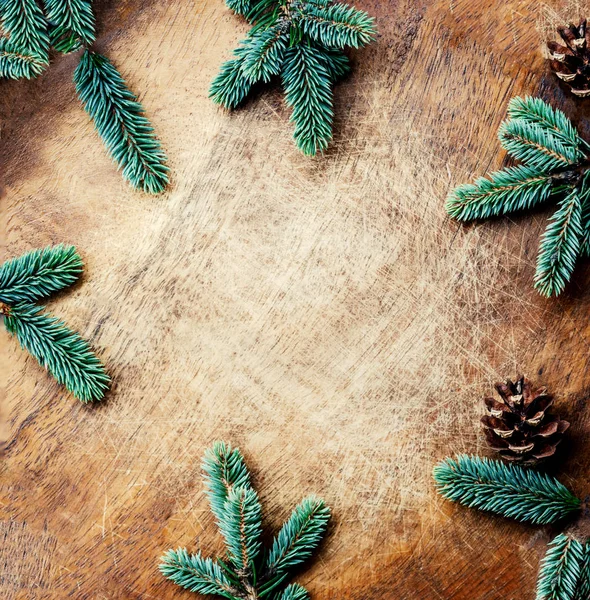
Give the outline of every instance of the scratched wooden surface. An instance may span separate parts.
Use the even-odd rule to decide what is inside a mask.
[[[242,448],[263,499],[267,529],[274,532],[300,499],[311,492],[323,496],[335,511],[330,532],[316,562],[298,577],[316,599],[532,599],[538,564],[552,532],[456,508],[436,497],[431,480],[432,465],[446,455],[465,451],[486,454],[479,429],[480,401],[494,380],[524,371],[557,393],[560,412],[574,423],[560,466],[561,478],[583,497],[590,488],[590,465],[587,357],[590,345],[589,264],[577,268],[573,283],[558,300],[544,300],[531,290],[537,246],[547,212],[463,228],[444,218],[443,199],[450,186],[503,163],[495,134],[511,95],[535,92],[563,107],[587,133],[590,103],[574,104],[547,71],[540,52],[538,19],[547,11],[534,0],[358,0],[356,4],[376,16],[380,34],[377,44],[354,54],[354,75],[337,86],[335,140],[325,158],[306,159],[293,148],[287,110],[278,89],[266,91],[230,116],[207,100],[208,82],[248,28],[218,0],[122,1],[96,2],[100,34],[97,47],[107,52],[140,96],[170,157],[174,184],[165,196],[154,198],[131,191],[117,174],[76,99],[71,79],[77,56],[57,57],[48,74],[33,82],[0,83],[2,251],[6,257],[62,240],[76,245],[87,263],[83,282],[50,303],[56,313],[90,338],[114,378],[114,386],[103,406],[83,407],[55,383],[2,332],[2,459],[0,463],[0,588],[7,599],[176,599],[193,597],[160,577],[157,558],[171,546],[217,553],[222,546],[203,494],[199,465],[203,451],[214,439],[228,440]]]

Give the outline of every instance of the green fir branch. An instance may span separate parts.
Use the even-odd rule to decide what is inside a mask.
[[[216,103],[230,109],[237,107],[245,98],[253,85],[244,73],[243,68],[246,57],[243,46],[234,51],[235,58],[225,62],[222,66],[218,74],[212,83],[209,92],[209,97]]]
[[[577,149],[562,142],[559,138],[548,133],[541,125],[523,120],[507,120],[501,125],[498,135],[501,144],[511,155],[520,160],[525,164],[541,171],[554,171],[574,164],[579,160],[580,156]]]
[[[552,192],[553,181],[551,175],[527,166],[520,165],[489,174],[488,178],[478,178],[474,184],[463,184],[454,189],[449,195],[446,202],[446,209],[450,216],[461,221],[467,221],[508,214],[515,211],[527,209],[545,202],[550,196]]]
[[[288,38],[281,26],[277,25],[252,36],[247,45],[247,49],[242,67],[243,74],[251,84],[255,83],[259,81],[269,82],[271,77],[279,74],[282,66],[285,53],[288,43]]]
[[[580,242],[580,254],[587,257],[590,256],[590,171],[585,174],[583,179],[580,194],[580,200],[582,207],[581,220],[582,234]]]
[[[223,442],[218,442],[206,451],[203,463],[204,477],[212,511],[216,518],[228,550],[228,561],[203,559],[200,554],[190,555],[183,549],[169,551],[163,556],[160,570],[167,577],[184,588],[204,594],[217,594],[233,600],[263,599],[282,600],[309,600],[305,589],[298,585],[285,585],[291,569],[308,559],[317,547],[325,532],[331,512],[322,500],[311,497],[303,501],[294,511],[279,533],[270,552],[262,552],[262,513],[258,496],[251,486],[249,474],[240,451]]]
[[[347,46],[358,48],[369,44],[374,38],[376,34],[374,19],[364,12],[340,3],[323,6],[312,3],[305,4],[301,20],[298,24],[306,35],[326,46],[330,47],[343,48]]]
[[[333,109],[331,79],[317,50],[310,46],[298,45],[288,49],[286,53],[282,75],[283,86],[285,91],[287,104],[293,109],[291,120],[295,125],[294,138],[299,149],[307,156],[312,156],[324,151],[332,137],[332,129]]]
[[[253,567],[261,549],[262,519],[262,510],[256,493],[253,489],[237,487],[231,490],[224,506],[223,516],[219,523],[220,530],[225,540],[228,550],[228,556],[237,573],[242,576],[246,576],[252,573]]]
[[[293,568],[307,560],[320,543],[325,533],[330,514],[330,510],[321,499],[310,497],[301,502],[284,525],[275,539],[271,550],[266,560],[265,566],[268,573],[274,578],[290,572]]]
[[[168,168],[165,164],[167,159],[154,133],[153,128],[145,116],[143,107],[137,100],[135,95],[127,88],[124,80],[107,58],[97,53],[85,51],[75,72],[74,77],[77,92],[87,112],[93,120],[97,130],[114,159],[122,170],[123,177],[137,189],[154,194],[162,192],[168,183]]]
[[[185,589],[202,594],[215,594],[233,600],[238,597],[239,592],[218,563],[208,558],[202,558],[200,553],[190,556],[184,547],[176,550],[170,550],[163,555],[159,569],[164,576]]]
[[[4,321],[6,329],[17,338],[21,346],[29,352],[58,382],[62,384],[84,403],[102,399],[110,381],[101,363],[91,350],[87,342],[76,333],[68,329],[64,323],[53,317],[42,313],[42,308],[23,302],[4,308]]]
[[[19,52],[32,58],[45,67],[48,63],[48,54],[50,41],[47,29],[47,22],[41,10],[35,0],[0,0],[0,16],[3,29],[8,33],[8,37],[12,51]]]
[[[529,96],[523,97],[515,97],[510,100],[508,107],[508,118],[515,119],[523,121],[531,125],[541,125],[547,133],[557,137],[566,145],[577,151],[577,155],[579,159],[586,158],[579,148],[585,143],[579,135],[571,122],[562,111],[555,109],[541,99]]]
[[[73,284],[83,271],[83,261],[73,246],[57,245],[29,252],[21,256],[8,261],[0,266],[0,302],[10,305],[24,301],[32,302],[46,297]]]
[[[95,41],[95,21],[90,0],[43,0],[47,18],[50,24],[50,32],[51,44],[57,51],[65,53],[77,50],[83,45],[89,46]]]
[[[455,460],[448,458],[438,464],[433,473],[439,493],[449,500],[468,506],[525,522],[540,524],[553,523],[580,509],[580,502],[568,489],[551,476],[513,465],[472,456],[460,455]]]
[[[574,269],[576,260],[580,252],[580,246],[583,234],[582,227],[582,205],[577,188],[573,189],[559,204],[558,209],[552,218],[541,240],[535,277],[535,286],[541,294],[548,296],[557,295],[562,291],[569,280]]]
[[[350,61],[344,52],[339,49],[326,48],[319,45],[312,44],[317,51],[316,57],[321,62],[325,69],[329,74],[332,81],[335,82],[346,76],[351,70]]]
[[[297,584],[293,584],[288,586],[281,593],[276,596],[276,600],[309,600],[309,594],[305,588]]]
[[[22,50],[15,47],[10,40],[0,37],[0,77],[14,79],[31,79],[36,77],[46,69],[48,63],[37,57],[26,54]]]
[[[230,494],[235,488],[251,489],[249,473],[239,449],[232,449],[231,445],[223,442],[217,442],[205,452],[202,467],[205,474],[205,482],[212,512],[219,522],[224,521],[226,505]]]
[[[578,541],[561,533],[556,537],[550,545],[547,553],[541,564],[537,588],[536,600],[574,600],[577,586],[580,579],[581,569],[584,558],[584,548]]]

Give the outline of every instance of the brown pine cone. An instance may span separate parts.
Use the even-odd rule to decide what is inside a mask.
[[[590,31],[587,27],[586,18],[577,26],[571,24],[566,27],[559,27],[557,30],[564,44],[553,41],[546,43],[551,57],[551,66],[556,75],[570,86],[572,93],[578,96],[583,97],[590,95]]]
[[[524,465],[533,465],[553,455],[565,431],[570,427],[568,422],[546,412],[552,405],[555,399],[546,393],[546,388],[533,388],[531,383],[525,376],[520,376],[514,384],[510,379],[505,383],[497,383],[495,387],[502,401],[486,397],[484,401],[490,413],[482,418],[487,441],[490,447],[498,452],[505,460],[519,462]]]

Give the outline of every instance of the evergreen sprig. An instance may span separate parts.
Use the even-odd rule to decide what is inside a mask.
[[[161,193],[168,183],[168,168],[165,163],[167,159],[137,98],[127,87],[122,77],[106,58],[87,49],[95,40],[95,20],[90,0],[43,0],[43,11],[36,0],[0,0],[0,19],[5,36],[0,35],[0,77],[16,79],[36,77],[49,65],[49,46],[65,54],[85,47],[74,76],[77,92],[87,111],[94,121],[97,130],[111,154],[122,170],[123,175],[135,188],[150,193]]]
[[[163,191],[168,182],[168,168],[165,164],[166,158],[149,122],[143,114],[143,108],[134,95],[127,87],[122,77],[106,57],[87,50],[83,55],[73,77],[77,92],[86,110],[93,120],[98,131],[114,159],[122,169],[123,176],[136,188],[155,194]]]
[[[43,312],[43,308],[32,303],[73,284],[82,272],[82,261],[74,247],[60,245],[30,252],[20,257],[8,261],[0,266],[0,311],[7,331],[16,337],[22,347],[28,351],[58,382],[62,384],[84,403],[102,399],[109,383],[109,378],[99,360],[94,354],[87,342],[56,318]]]
[[[203,464],[204,478],[211,508],[227,547],[227,560],[203,558],[200,553],[191,555],[185,549],[169,550],[161,559],[160,570],[163,575],[185,589],[203,594],[214,594],[233,600],[244,600],[270,598],[274,600],[307,600],[309,596],[305,588],[295,584],[284,587],[286,579],[292,575],[294,569],[310,557],[323,538],[331,512],[323,501],[314,497],[307,498],[296,508],[275,539],[270,552],[263,552],[261,539],[262,533],[262,513],[258,497],[251,485],[250,477],[241,453],[227,444],[218,442],[205,453]]]
[[[468,506],[526,522],[541,524],[553,523],[580,509],[580,502],[569,490],[553,477],[514,465],[472,456],[460,455],[455,460],[448,458],[437,465],[434,470],[434,477],[439,492],[448,499]]]
[[[252,23],[253,27],[247,38],[234,51],[234,58],[224,63],[211,86],[209,94],[213,101],[230,109],[237,107],[246,97],[255,83],[268,82],[275,76],[281,77],[287,103],[292,109],[291,121],[295,124],[294,137],[297,146],[306,155],[311,156],[324,151],[332,137],[333,107],[333,84],[350,70],[348,60],[342,50],[347,47],[359,48],[370,43],[376,34],[374,20],[364,12],[341,3],[317,0],[225,0],[229,8]]]
[[[544,559],[541,564],[537,588],[536,600],[575,600],[577,591],[581,592],[580,583],[584,561],[584,547],[577,539],[561,533],[551,543]],[[589,597],[579,595],[580,598]]]
[[[578,256],[590,252],[590,181],[588,177],[590,170],[590,145],[583,140],[565,115],[538,98],[516,97],[511,100],[508,107],[508,118],[500,127],[499,138],[503,147],[523,164],[492,173],[486,178],[479,178],[472,184],[461,184],[449,194],[446,203],[447,212],[456,220],[467,221],[505,214],[534,207],[554,196],[561,199],[558,206],[540,243],[534,287],[544,296],[555,296],[562,292],[571,277]]]

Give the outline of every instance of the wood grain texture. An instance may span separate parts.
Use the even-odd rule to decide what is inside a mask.
[[[316,599],[531,600],[538,563],[553,532],[457,508],[435,496],[430,474],[435,461],[462,451],[485,454],[478,419],[493,381],[522,371],[557,392],[559,412],[574,424],[559,468],[562,480],[584,497],[590,488],[590,467],[587,357],[590,349],[590,273],[587,262],[577,267],[573,282],[558,300],[544,300],[532,290],[536,250],[547,212],[463,227],[446,219],[442,203],[449,188],[503,162],[495,134],[511,95],[535,92],[566,110],[588,135],[590,104],[571,101],[548,72],[540,53],[539,4],[532,0],[357,0],[356,5],[377,16],[379,42],[353,55],[354,74],[337,86],[335,140],[324,158],[306,159],[293,146],[288,112],[279,89],[267,90],[230,115],[207,100],[208,83],[248,28],[218,0],[98,1],[99,49],[107,53],[140,96],[170,158],[173,185],[165,196],[153,198],[134,192],[121,180],[76,99],[71,79],[77,56],[56,57],[50,71],[32,82],[2,82],[0,180],[5,257],[53,242],[75,243],[87,263],[83,282],[51,302],[52,310],[93,341],[115,381],[104,405],[84,408],[60,388],[2,331],[2,459],[0,466],[0,581],[3,598],[25,600],[68,598],[102,600],[194,597],[161,578],[156,566],[163,551],[180,545],[214,554],[222,545],[204,496],[199,467],[204,449],[216,438],[231,441],[243,450],[263,501],[267,529],[275,532],[297,502],[310,492],[323,496],[334,510],[332,526],[317,561],[298,577]]]

